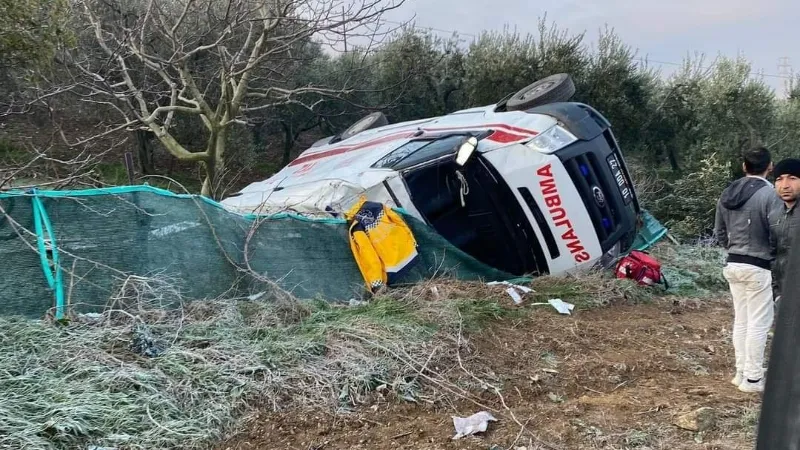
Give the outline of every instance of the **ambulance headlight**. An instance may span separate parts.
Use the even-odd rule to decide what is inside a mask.
[[[534,138],[526,144],[529,147],[542,153],[551,154],[571,144],[578,140],[575,136],[567,130],[559,125],[555,125]]]

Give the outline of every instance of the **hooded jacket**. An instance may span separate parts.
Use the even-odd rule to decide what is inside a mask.
[[[775,253],[770,240],[770,217],[780,200],[771,183],[762,178],[747,176],[732,182],[723,192],[717,204],[715,220],[715,238],[728,252],[727,262],[746,263],[769,270]]]
[[[775,260],[773,264],[773,285],[776,298],[781,295],[783,278],[785,274],[789,259],[789,251],[793,245],[794,237],[800,228],[800,212],[797,212],[796,204],[789,208],[785,206],[784,202],[780,202],[778,206],[773,212],[770,218],[770,234],[771,244],[775,251]]]

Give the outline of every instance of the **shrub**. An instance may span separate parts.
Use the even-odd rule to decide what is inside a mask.
[[[705,238],[711,235],[713,231],[715,210],[718,197],[730,180],[731,168],[729,162],[722,162],[714,152],[700,161],[700,170],[691,173],[669,184],[668,193],[654,203],[653,214],[667,226],[676,237],[687,240]]]

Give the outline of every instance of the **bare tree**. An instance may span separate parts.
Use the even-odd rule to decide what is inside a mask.
[[[48,92],[40,91],[37,100],[41,102],[57,94],[69,93],[84,101],[108,108],[115,115],[94,135],[69,144],[74,145],[124,130],[144,130],[154,135],[167,151],[180,160],[200,163],[206,172],[201,194],[217,198],[219,179],[225,168],[227,138],[233,124],[246,123],[248,113],[291,104],[312,110],[326,98],[340,98],[360,88],[345,78],[337,86],[294,85],[279,73],[296,48],[315,39],[333,45],[345,39],[375,40],[389,31],[379,34],[381,15],[402,5],[403,0],[141,0],[129,3],[118,0],[75,0],[76,8],[82,13],[88,32],[82,39],[92,41],[64,54],[65,71],[50,78],[50,84],[58,87]],[[173,131],[179,116],[203,124],[204,148],[192,148],[177,140]],[[303,102],[311,93],[315,103]]]
[[[101,152],[86,149],[70,159],[62,159],[48,155],[51,148],[39,149],[32,146],[17,158],[7,157],[0,160],[0,191],[46,187],[58,189],[78,185],[86,185],[93,186],[98,184],[95,168],[105,155],[115,148],[113,147]]]

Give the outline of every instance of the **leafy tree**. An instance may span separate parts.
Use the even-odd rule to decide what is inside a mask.
[[[657,74],[647,68],[640,65],[635,59],[635,53],[611,30],[606,29],[600,34],[596,51],[587,56],[588,62],[577,74],[576,93],[575,100],[586,102],[601,111],[612,124],[617,138],[626,152],[640,154],[651,150],[653,143],[648,137],[651,126],[657,118],[653,113],[657,107],[655,99],[658,87]]]
[[[30,66],[49,62],[61,42],[69,39],[70,35],[68,25],[69,9],[68,0],[0,0],[0,67],[21,66]]]
[[[554,24],[549,28],[543,18],[539,24],[539,35],[538,40],[531,35],[523,36],[516,32],[511,33],[507,30],[501,33],[483,33],[470,47],[466,58],[464,83],[469,103],[473,105],[486,105],[495,103],[533,82],[546,76],[561,72],[567,72],[577,79],[581,79],[587,63],[587,57],[583,43],[583,34],[570,35],[565,31],[560,31]]]
[[[387,114],[392,121],[405,121],[445,114],[457,108],[458,98],[454,95],[462,88],[464,54],[456,45],[456,38],[447,41],[436,37],[429,33],[411,29],[405,31],[381,49],[374,58],[377,62],[376,87],[381,87],[379,103],[395,105]]]
[[[731,163],[722,161],[715,153],[711,153],[700,161],[699,168],[674,182],[670,191],[657,200],[652,206],[656,215],[677,237],[690,240],[710,236],[713,230],[715,209],[720,194],[730,181]]]
[[[795,81],[787,99],[775,102],[776,114],[774,125],[769,138],[767,144],[776,159],[780,159],[788,157],[797,157],[800,153],[800,84]]]

